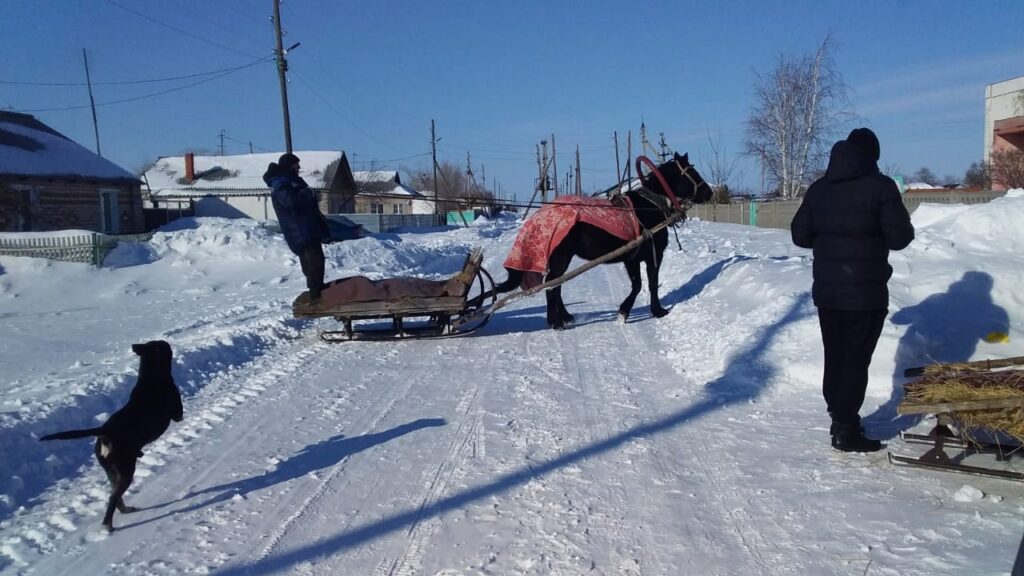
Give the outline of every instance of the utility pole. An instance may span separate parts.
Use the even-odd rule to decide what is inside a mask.
[[[552,150],[552,171],[555,177],[554,180],[554,197],[557,198],[559,197],[557,169],[557,156],[555,144],[555,136],[552,132],[551,136]]]
[[[543,154],[540,166],[540,182],[541,200],[542,204],[546,204],[548,200],[547,194],[548,186],[548,167],[547,144],[547,140],[542,140],[541,145],[543,149]]]
[[[273,0],[273,20],[275,31],[276,47],[275,51],[278,71],[283,111],[285,141],[286,147],[286,152],[291,153],[293,150],[291,136],[290,121],[287,91],[287,82],[286,78],[287,64],[285,57],[285,50],[282,43],[282,36],[280,14],[280,0]],[[297,43],[290,48],[298,47]]]
[[[440,209],[437,182],[437,170],[436,147],[436,143],[440,140],[436,137],[435,126],[435,122],[432,118],[431,123],[431,138],[432,154],[433,176],[434,204],[435,210],[435,214],[440,214]]]
[[[667,143],[666,143],[663,132],[659,132],[659,137],[660,141],[659,142],[661,151],[660,155],[662,163],[666,162],[669,155]]]
[[[82,51],[85,65],[85,70],[87,79],[88,91],[94,127],[94,131],[96,143],[96,154],[101,156],[97,117],[96,112],[94,99],[93,95],[90,75],[87,57],[85,48],[83,47]]]
[[[613,131],[613,136],[615,147],[616,166],[617,182],[618,187],[616,193],[621,193],[622,178],[623,174],[620,166],[619,147],[617,135],[617,131]]]
[[[219,154],[220,156],[224,156],[224,145],[225,131],[226,130],[222,129],[219,134],[219,138],[220,142],[219,147]]]
[[[576,178],[576,183],[575,194],[578,196],[582,196],[581,172],[580,163],[580,154],[579,145],[577,145],[576,150],[575,174]]]

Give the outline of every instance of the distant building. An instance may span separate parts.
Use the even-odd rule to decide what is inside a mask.
[[[191,207],[195,216],[213,216],[262,220],[275,220],[276,216],[270,198],[270,190],[262,178],[270,163],[276,162],[281,153],[269,153],[219,156],[202,156],[189,153],[182,156],[162,157],[143,174],[144,188],[153,207],[176,209],[184,204]],[[310,187],[318,192],[321,211],[328,214],[347,212],[356,191],[356,185],[344,151],[294,151],[301,161],[301,175]]]
[[[986,86],[985,110],[984,160],[990,163],[992,152],[1012,150],[1024,152],[1024,76],[990,85]],[[997,181],[993,181],[993,189],[1005,190],[1006,186]]]
[[[141,232],[144,228],[139,180],[128,171],[90,151],[28,114],[0,111],[0,231],[45,231],[69,229],[81,229],[112,234]]]
[[[433,213],[432,204],[430,210],[426,209],[426,198],[418,192],[403,184],[397,171],[358,171],[353,174],[357,185],[358,193],[355,199],[354,213],[396,214]]]

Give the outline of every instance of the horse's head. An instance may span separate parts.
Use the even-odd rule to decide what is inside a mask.
[[[641,177],[644,187],[657,194],[668,197],[671,206],[676,203],[671,201],[673,195],[683,210],[688,202],[697,204],[706,202],[712,198],[713,192],[711,188],[688,159],[688,154],[681,155],[674,153],[673,158],[658,166],[647,175]],[[643,174],[641,167],[642,163],[647,162],[650,168],[655,168],[646,157],[639,157],[637,161],[638,174]]]

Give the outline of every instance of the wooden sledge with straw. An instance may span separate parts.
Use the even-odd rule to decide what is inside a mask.
[[[1024,369],[1012,369],[1024,364],[1024,356],[1006,359],[934,365],[908,369],[904,375],[921,377],[904,387],[904,398],[897,408],[898,414],[936,414],[938,423],[928,435],[900,434],[905,441],[932,445],[926,453],[918,458],[889,454],[890,461],[897,464],[1013,479],[1024,480],[1024,473],[1004,468],[1024,445]],[[965,464],[964,459],[975,454],[991,454],[1005,466],[998,468]],[[954,454],[947,453],[947,449],[956,450]]]

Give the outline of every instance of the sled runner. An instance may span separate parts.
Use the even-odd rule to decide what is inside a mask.
[[[319,336],[325,341],[332,342],[351,340],[386,340],[408,338],[420,339],[461,336],[477,331],[489,321],[491,314],[476,314],[481,308],[491,304],[496,297],[474,298],[478,303],[468,304],[471,294],[483,294],[493,289],[493,279],[482,266],[483,252],[478,248],[468,255],[461,271],[446,280],[428,280],[420,278],[401,278],[374,280],[359,276],[335,280],[326,285],[317,304],[311,306],[308,292],[301,293],[293,303],[293,316],[297,318],[315,318],[332,317],[342,323],[342,330],[322,331]],[[468,316],[473,316],[473,321],[465,321]]]
[[[889,461],[895,464],[1019,480],[1024,480],[1022,442],[1024,438],[1024,370],[1002,369],[1024,364],[1022,357],[1009,359],[952,364],[940,364],[907,370],[907,374],[922,375],[921,379],[905,386],[904,399],[897,408],[899,414],[936,414],[937,424],[928,435],[903,433],[900,438],[909,444],[924,444],[932,446],[919,457],[901,456],[889,452]]]

